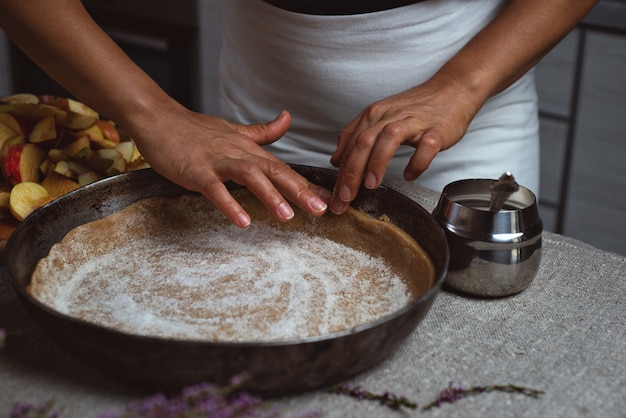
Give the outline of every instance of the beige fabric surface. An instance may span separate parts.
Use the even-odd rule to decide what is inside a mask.
[[[545,232],[543,239],[543,258],[539,273],[529,288],[516,296],[490,300],[469,298],[444,291],[439,296],[427,317],[396,353],[379,365],[350,381],[374,392],[390,391],[426,405],[451,381],[466,386],[512,383],[545,391],[544,395],[536,399],[517,394],[495,393],[477,395],[428,411],[410,410],[392,411],[374,402],[359,401],[319,391],[276,401],[287,417],[306,411],[319,411],[326,417],[626,417],[626,260],[621,256],[599,250],[575,240]],[[38,403],[53,397],[64,407],[63,417],[96,417],[104,411],[121,411],[126,402],[147,395],[97,373],[60,350],[44,335],[20,304],[8,283],[6,271],[3,267],[0,271],[0,326],[7,331],[6,347],[0,354],[0,417],[8,416],[14,401]],[[409,195],[430,211],[436,205],[437,193],[420,189],[410,191],[403,183],[391,185]]]

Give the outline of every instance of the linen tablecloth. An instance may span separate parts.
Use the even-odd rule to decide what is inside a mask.
[[[395,411],[371,401],[362,401],[321,390],[295,396],[271,400],[287,417],[317,410],[325,417],[626,417],[626,261],[624,257],[603,251],[563,236],[544,231],[542,264],[536,278],[528,289],[512,297],[493,299],[470,298],[445,291],[441,292],[426,318],[394,354],[377,366],[347,382],[375,393],[391,392],[406,397],[422,406],[431,402],[450,381],[466,387],[497,384],[514,384],[544,391],[540,397],[532,398],[520,394],[495,392],[472,396],[427,411],[406,409]],[[62,351],[41,331],[20,304],[8,282],[6,269],[0,269],[0,328],[6,329],[6,347],[0,353],[0,417],[8,416],[15,401],[39,404],[51,398],[62,408],[61,417],[96,417],[107,411],[122,411],[126,403],[150,395],[100,374]],[[437,203],[438,193],[420,188],[409,188],[402,182],[389,182],[389,186],[406,194],[431,211]]]

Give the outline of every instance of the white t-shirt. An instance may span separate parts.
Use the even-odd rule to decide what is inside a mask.
[[[336,146],[339,132],[369,104],[423,83],[497,15],[505,0],[466,1],[462,0],[432,0],[378,12],[353,15],[327,16],[300,14],[283,10],[259,0],[227,0],[225,4],[222,45],[219,69],[220,83],[220,105],[223,118],[243,123],[264,123],[273,119],[284,109],[292,113],[292,126],[285,136],[267,148],[285,162],[331,167],[329,160]],[[454,147],[439,153],[429,168],[417,181],[435,190],[440,190],[449,182],[464,178],[497,178],[506,171],[512,172],[519,183],[537,193],[539,186],[539,155],[537,98],[532,70],[506,90],[490,99],[472,122],[465,137]],[[414,148],[401,145],[387,171],[386,178],[401,178]]]

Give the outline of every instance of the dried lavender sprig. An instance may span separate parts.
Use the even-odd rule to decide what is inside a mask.
[[[427,410],[441,406],[442,403],[452,403],[468,396],[477,394],[497,391],[511,393],[517,393],[536,398],[543,394],[543,391],[511,384],[501,385],[476,386],[468,388],[457,386],[451,381],[447,387],[441,391],[435,400],[422,408],[423,410]]]
[[[262,398],[240,390],[245,383],[245,377],[235,376],[227,386],[222,387],[209,383],[202,383],[184,388],[178,396],[169,398],[163,394],[157,394],[138,401],[129,403],[122,414],[110,413],[100,415],[100,418],[236,418],[280,418],[281,414],[277,407],[264,403]],[[318,418],[320,414],[311,412],[299,418]]]
[[[328,391],[340,395],[346,395],[361,400],[370,400],[377,401],[381,404],[395,410],[405,407],[411,409],[416,409],[418,404],[409,400],[405,397],[396,395],[387,391],[381,394],[376,394],[366,390],[359,386],[351,386],[347,384],[342,384],[331,387]]]
[[[4,349],[5,347],[6,335],[6,331],[2,328],[0,328],[0,350]]]
[[[10,418],[61,418],[61,408],[57,409],[55,406],[56,402],[54,399],[50,399],[38,405],[17,402],[14,404],[10,414]]]

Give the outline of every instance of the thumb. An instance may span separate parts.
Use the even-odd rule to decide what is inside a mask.
[[[245,126],[242,133],[247,135],[259,145],[267,145],[281,138],[287,131],[291,123],[291,115],[284,109],[274,120],[263,124],[257,124]]]

